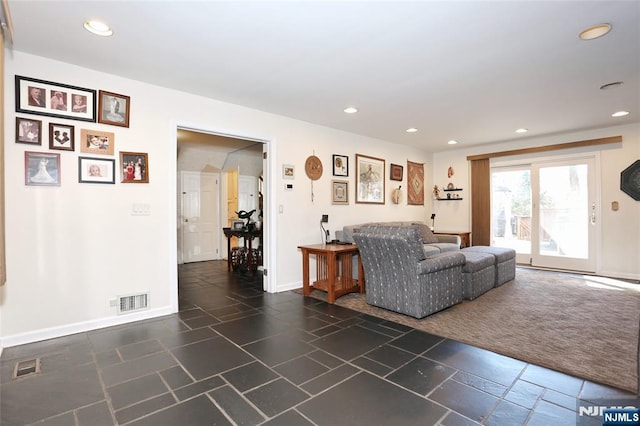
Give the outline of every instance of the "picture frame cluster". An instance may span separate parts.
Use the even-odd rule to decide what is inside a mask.
[[[79,152],[98,156],[78,156],[78,183],[114,184],[118,175],[121,183],[149,183],[149,158],[146,152],[119,151],[119,174],[116,170],[115,145],[116,133],[106,129],[86,128],[77,129],[77,124],[57,120],[70,120],[126,128],[130,127],[131,100],[129,96],[103,90],[98,90],[22,76],[15,74],[15,112],[29,116],[16,116],[15,133],[15,142],[32,146],[24,152],[24,172],[25,186],[61,186],[61,154],[52,151],[76,151],[76,145],[79,145]],[[49,151],[40,152],[32,150],[35,146],[43,146],[47,140]],[[32,116],[48,117],[53,121],[44,121]]]

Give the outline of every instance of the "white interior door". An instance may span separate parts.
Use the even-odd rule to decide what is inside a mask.
[[[258,214],[257,210],[258,206],[258,188],[257,177],[253,176],[240,175],[238,178],[238,211],[244,211],[248,212],[252,210],[256,210],[251,218],[253,221],[257,221]]]
[[[182,254],[184,263],[221,259],[220,242],[221,238],[219,185],[220,179],[220,174],[192,172],[181,172],[181,181],[182,197],[181,204]]]

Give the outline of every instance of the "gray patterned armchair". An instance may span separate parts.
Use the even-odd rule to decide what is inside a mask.
[[[369,304],[417,318],[421,318],[446,308],[462,301],[462,268],[466,258],[459,252],[445,252],[426,258],[421,235],[417,227],[409,227],[372,225],[363,227],[353,237],[358,247],[365,273],[366,285],[366,299]]]

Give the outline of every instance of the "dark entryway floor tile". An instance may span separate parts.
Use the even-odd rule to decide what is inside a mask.
[[[339,425],[376,425],[381,424],[410,426],[411,425],[434,425],[446,413],[446,409],[368,373],[363,372],[339,384],[329,391],[321,394],[297,407],[297,410],[317,424],[330,426]]]
[[[378,376],[383,377],[390,373],[393,369],[385,365],[379,363],[366,357],[362,356],[351,361],[352,364],[357,366],[369,372]]]
[[[126,361],[130,360],[155,353],[162,351],[164,348],[157,340],[153,339],[154,340],[149,340],[120,347],[118,350],[123,360]]]
[[[345,329],[319,339],[312,342],[313,345],[318,347],[331,354],[345,360],[350,360],[367,352],[376,347],[388,342],[391,338],[358,326],[353,326]]]
[[[306,355],[318,362],[330,368],[334,368],[344,363],[345,362],[321,350],[317,350]]]
[[[439,423],[443,426],[477,426],[481,424],[476,422],[475,422],[455,412],[451,411],[446,415],[446,417]],[[516,426],[514,425],[507,425],[510,426]]]
[[[76,368],[62,371],[47,372],[31,377],[4,384],[0,389],[0,413],[3,425],[26,424],[50,417],[82,406],[89,405],[104,400],[105,396],[99,382],[97,369],[95,364],[86,364]]]
[[[192,344],[175,348],[171,350],[173,354],[180,362],[185,369],[197,380],[211,376],[247,363],[252,361],[251,357],[225,339],[218,337],[219,338],[210,339]]]
[[[235,387],[238,391],[243,392],[262,385],[277,378],[279,376],[259,362],[253,362],[222,374],[225,379]]]
[[[174,394],[178,400],[182,401],[190,398],[196,395],[204,393],[220,387],[226,383],[218,376],[214,376],[188,385],[184,387],[174,390]]]
[[[146,399],[160,395],[168,392],[169,390],[158,374],[154,373],[149,375],[131,380],[108,388],[106,389],[111,401],[113,408],[117,410],[127,406],[132,405]]]
[[[202,395],[179,404],[177,404],[131,423],[128,425],[137,426],[180,425],[232,425],[224,415],[207,396]]]
[[[213,329],[226,337],[238,345],[242,345],[279,334],[289,329],[290,325],[285,322],[264,314],[259,314],[232,321],[226,322],[212,326]]]
[[[448,380],[428,395],[429,399],[433,400],[475,421],[482,423],[493,409],[499,400],[491,395],[481,392],[475,389],[452,380]]]
[[[425,352],[423,356],[453,367],[501,384],[506,386],[510,386],[520,374],[527,364],[521,361],[468,345],[450,340],[446,340]]]
[[[386,377],[389,380],[415,392],[422,395],[426,395],[441,384],[448,378],[452,376],[456,371],[454,368],[448,367],[425,358],[419,357]]]
[[[640,395],[635,395],[629,392],[603,385],[595,383],[589,381],[585,381],[579,399],[584,400],[591,401],[599,399],[605,399],[625,401],[630,403],[630,406],[633,401],[636,407],[640,406]]]
[[[273,417],[309,398],[309,395],[290,383],[283,379],[278,379],[246,393],[245,396],[264,413],[269,417]]]
[[[576,397],[578,396],[584,383],[584,380],[559,372],[529,364],[519,379],[530,382],[543,387],[553,389],[559,392]]]
[[[463,384],[470,386],[479,390],[490,394],[494,396],[502,398],[506,393],[509,388],[508,387],[491,381],[459,370],[453,377],[453,379]]]
[[[288,335],[281,334],[273,337],[249,344],[242,348],[267,365],[272,366],[291,360],[307,353],[312,352],[315,348],[306,343]]]
[[[506,400],[531,410],[535,405],[545,389],[528,382],[519,380],[515,382],[515,383],[504,398]]]
[[[295,384],[300,384],[328,371],[328,368],[305,356],[303,356],[284,363],[276,367],[275,370],[280,374]]]
[[[107,387],[120,383],[158,371],[166,369],[176,365],[175,359],[166,352],[161,352],[121,363],[108,366],[102,369],[102,379]]]
[[[194,382],[194,381],[184,370],[181,366],[175,366],[168,369],[164,370],[159,373],[171,389],[176,389],[187,385]]]
[[[576,412],[544,401],[540,401],[535,408],[529,419],[527,426],[547,426],[551,425],[558,426],[575,426],[577,422],[577,416]]]
[[[164,346],[168,348],[172,348],[189,344],[208,339],[216,337],[219,337],[219,334],[209,328],[199,328],[201,329],[191,330],[166,336],[159,339]]]
[[[264,421],[265,417],[256,410],[239,394],[229,386],[225,386],[209,392],[209,394],[228,416],[239,426],[249,426],[256,425]]]
[[[108,405],[106,401],[102,401],[102,402],[78,409],[76,413],[78,421],[78,426],[111,426],[115,423]]]
[[[290,410],[262,424],[262,426],[307,426],[305,425],[313,426],[313,423],[312,423],[295,410]]]
[[[301,388],[310,393],[315,395],[353,375],[357,374],[360,370],[348,364],[345,364],[320,376],[302,385]]]
[[[413,353],[416,354],[422,354],[423,352],[444,340],[442,337],[437,336],[417,330],[413,330],[390,342],[389,344]]]
[[[168,393],[149,399],[115,412],[115,415],[120,425],[138,419],[156,411],[161,410],[176,404],[176,399],[169,393]]]
[[[393,369],[398,368],[415,358],[414,354],[396,348],[388,345],[383,345],[364,354],[366,357],[385,365]]]
[[[487,421],[484,423],[488,426],[499,426],[510,425],[508,426],[524,425],[531,411],[519,405],[514,404],[507,401],[500,401],[498,405],[491,414]]]

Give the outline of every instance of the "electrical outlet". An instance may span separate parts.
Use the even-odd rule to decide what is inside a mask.
[[[321,219],[321,223],[328,223],[328,216],[327,214],[323,214]]]

